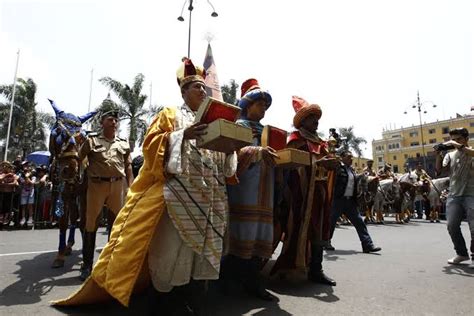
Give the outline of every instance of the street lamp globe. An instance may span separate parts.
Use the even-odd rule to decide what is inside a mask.
[[[187,57],[190,58],[190,50],[191,40],[192,20],[192,12],[194,8],[193,5],[194,0],[184,0],[183,6],[182,7],[180,16],[176,19],[181,22],[185,21],[184,20],[183,13],[185,9],[187,3],[189,3],[188,7],[187,8],[189,12],[189,16],[188,21],[189,24],[188,29],[188,52]],[[211,17],[218,17],[218,14],[210,0],[206,0],[212,9]]]

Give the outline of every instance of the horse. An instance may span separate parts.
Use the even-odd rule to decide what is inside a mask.
[[[408,223],[412,215],[413,207],[413,202],[415,198],[416,194],[417,175],[414,171],[410,171],[406,173],[399,176],[400,194],[400,200],[395,202],[396,207],[399,212],[395,214],[397,223]]]
[[[402,223],[405,216],[403,202],[403,197],[405,193],[416,181],[416,174],[413,172],[409,172],[403,175],[399,174],[392,178],[380,180],[381,178],[364,175],[359,176],[358,188],[359,196],[358,203],[360,210],[364,212],[365,216],[364,222],[371,223],[384,224],[384,218],[383,214],[385,210],[389,210],[394,211],[397,223]],[[376,215],[376,220],[373,216],[374,211]],[[381,186],[382,180],[383,182],[383,186]]]
[[[358,192],[357,198],[357,202],[359,210],[365,217],[363,222],[370,223],[374,223],[375,221],[372,211],[374,203],[375,196],[379,185],[379,178],[377,177],[369,176],[365,174],[360,174],[358,177],[357,193]]]
[[[378,187],[377,192],[374,199],[374,209],[376,216],[376,224],[384,224],[384,217],[383,213],[392,211],[396,207],[396,203],[400,198],[400,185],[398,180],[395,176],[395,178],[380,180]]]
[[[430,189],[427,196],[427,200],[429,201],[430,209],[429,216],[430,222],[435,222],[433,221],[439,222],[439,214],[441,209],[442,203],[442,197],[443,193],[449,186],[449,177],[440,178],[429,180]]]
[[[79,159],[79,148],[86,138],[85,133],[81,125],[94,116],[97,112],[91,112],[79,117],[73,114],[65,112],[58,107],[53,100],[48,99],[56,115],[56,120],[51,130],[49,142],[49,150],[51,154],[51,166],[50,173],[53,185],[53,189],[52,196],[54,213],[58,219],[59,227],[59,243],[58,252],[52,264],[51,268],[59,268],[64,266],[65,256],[70,255],[75,241],[75,231],[79,214],[77,203],[77,197],[82,185],[86,185],[82,180],[82,173],[81,162]],[[66,244],[66,233],[69,225],[69,235]]]

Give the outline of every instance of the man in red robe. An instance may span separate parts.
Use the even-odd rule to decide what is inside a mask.
[[[288,213],[282,216],[278,216],[280,220],[281,232],[280,236],[275,235],[277,241],[284,235],[282,251],[271,272],[290,270],[307,273],[308,279],[313,282],[334,286],[336,282],[324,274],[322,269],[323,253],[323,247],[329,245],[330,235],[330,213],[334,183],[334,170],[337,166],[338,162],[330,152],[328,142],[322,140],[317,133],[318,124],[322,114],[321,108],[316,104],[310,104],[302,98],[293,96],[293,106],[296,112],[293,122],[294,127],[298,129],[289,135],[288,147],[310,152],[311,165],[291,170],[288,179],[286,193],[286,207],[280,209],[287,209]]]

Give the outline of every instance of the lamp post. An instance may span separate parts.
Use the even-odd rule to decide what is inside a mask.
[[[420,125],[420,130],[421,140],[423,159],[423,167],[426,171],[426,157],[424,145],[424,138],[423,129],[422,114],[421,116],[422,110],[422,108],[426,102],[431,102],[433,107],[437,107],[437,105],[432,103],[431,101],[427,101],[421,102],[420,100],[419,91],[417,91],[417,98],[416,103],[412,105],[412,108],[416,108],[418,110]],[[423,113],[425,114],[428,112],[425,110],[423,110]],[[405,111],[404,114],[407,114],[407,111]]]
[[[189,12],[188,33],[188,50],[187,57],[190,58],[190,46],[191,40],[192,20],[192,12],[194,8],[193,5],[194,0],[185,0],[183,4],[180,16],[177,19],[178,21],[183,22],[185,21],[183,14],[186,4],[187,3],[189,2],[188,8]],[[217,17],[218,15],[214,7],[210,1],[211,0],[207,0],[208,3],[211,7],[213,11],[211,14],[212,17]]]

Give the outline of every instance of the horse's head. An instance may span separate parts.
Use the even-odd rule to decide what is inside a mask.
[[[77,161],[78,155],[79,147],[85,139],[85,132],[82,128],[82,124],[95,115],[96,112],[91,112],[81,116],[77,116],[71,113],[66,113],[57,106],[53,100],[49,100],[56,116],[56,121],[51,131],[50,138],[50,151],[55,158],[62,161],[59,167],[58,174],[60,178],[69,180],[74,179],[78,172],[79,162]]]
[[[412,171],[408,172],[408,181],[412,183],[416,183],[418,178],[418,177],[415,171]]]
[[[57,106],[53,100],[49,100],[54,111],[55,111],[56,121],[51,131],[51,135],[54,145],[60,147],[60,152],[64,152],[73,150],[77,150],[79,145],[85,140],[85,133],[82,128],[82,124],[84,123],[96,114],[96,112],[90,112],[82,116],[77,116],[71,113],[66,113]]]

